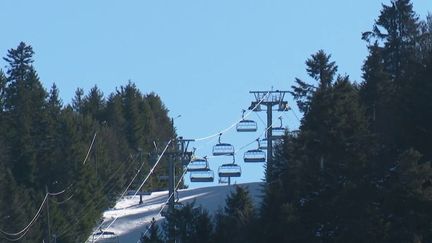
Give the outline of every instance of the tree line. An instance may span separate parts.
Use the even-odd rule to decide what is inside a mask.
[[[48,91],[44,88],[33,65],[34,51],[30,45],[21,42],[17,47],[9,50],[4,58],[7,64],[5,71],[0,70],[0,228],[0,242],[20,239],[24,242],[51,242],[55,239],[59,242],[84,242],[101,219],[102,212],[113,205],[142,165],[144,165],[131,189],[135,189],[148,173],[152,165],[151,154],[155,152],[154,144],[162,146],[176,135],[166,108],[159,96],[153,93],[143,94],[132,81],[118,88],[106,97],[95,85],[86,95],[83,89],[78,88],[71,103],[64,105],[59,96],[59,90],[54,83]],[[167,175],[166,163],[162,161],[143,190],[156,190],[165,189],[167,182],[159,179],[158,175]],[[36,214],[47,193],[50,193],[37,218],[27,230],[26,226]]]
[[[296,78],[291,93],[303,115],[298,133],[287,133],[284,139],[276,146],[273,163],[266,165],[263,204],[254,211],[248,207],[250,198],[239,189],[228,198],[226,208],[211,218],[199,208],[192,216],[187,216],[191,209],[188,205],[175,219],[167,218],[174,224],[188,218],[185,228],[178,227],[182,242],[414,242],[432,242],[432,35],[432,15],[422,21],[414,11],[411,0],[393,0],[388,4],[384,4],[371,30],[361,34],[369,51],[362,68],[363,77],[361,83],[353,82],[348,75],[339,74],[337,65],[325,51],[319,50],[306,60],[306,70],[311,80]],[[154,234],[145,236],[144,242],[158,242]],[[232,203],[239,195],[243,195],[240,204]],[[207,232],[207,237],[200,237],[200,232]],[[245,220],[243,216],[255,215]],[[204,224],[198,219],[206,219]],[[166,235],[171,232],[163,229]]]

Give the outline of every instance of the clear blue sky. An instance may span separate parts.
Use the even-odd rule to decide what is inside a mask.
[[[324,1],[309,0],[297,1],[276,0],[272,1],[233,0],[205,1],[201,0],[189,1],[110,1],[106,0],[40,1],[3,0],[1,6],[0,15],[2,36],[0,40],[0,54],[3,58],[9,48],[15,48],[21,40],[33,46],[35,53],[35,66],[46,88],[55,82],[59,88],[64,103],[69,103],[77,87],[84,88],[86,92],[95,84],[107,95],[129,80],[133,81],[143,93],[155,92],[161,96],[172,117],[183,115],[174,122],[179,134],[187,138],[202,137],[216,132],[229,126],[241,116],[241,110],[248,107],[252,98],[248,90],[289,89],[295,77],[307,79],[304,62],[312,54],[321,49],[332,55],[332,59],[337,62],[340,74],[348,74],[355,81],[361,82],[361,66],[367,54],[366,45],[361,39],[361,32],[370,30],[381,9],[381,1],[338,0]],[[236,161],[243,166],[243,177],[236,182],[260,181],[263,177],[263,164],[246,165],[241,161],[242,153],[238,153]],[[223,140],[239,147],[253,140],[258,134],[238,134],[232,131],[223,136]],[[413,1],[415,10],[423,20],[432,9],[432,0],[417,0]],[[294,129],[299,125],[291,111],[284,115],[284,125]],[[201,148],[196,152],[200,155],[210,154],[212,143],[207,141],[192,145]],[[230,158],[218,158],[210,161],[212,168],[216,170],[219,165]],[[251,118],[256,119],[263,130],[263,125],[253,113]],[[297,112],[295,105],[289,96],[288,101]],[[1,59],[0,67],[7,65]]]

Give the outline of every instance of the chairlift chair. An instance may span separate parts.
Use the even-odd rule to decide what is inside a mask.
[[[241,167],[238,165],[234,163],[231,163],[227,164],[223,164],[219,167],[218,172],[219,177],[240,177],[241,175]]]
[[[216,156],[229,155],[233,155],[235,151],[234,152],[234,148],[231,144],[225,143],[221,143],[220,139],[222,134],[222,132],[219,136],[219,143],[213,146],[213,155]]]
[[[263,150],[259,149],[255,149],[253,150],[249,150],[244,153],[244,162],[249,163],[254,163],[265,162],[266,160],[266,154]]]
[[[286,129],[283,126],[282,121],[282,117],[280,116],[279,118],[280,122],[280,126],[278,127],[273,127],[271,128],[272,134],[272,138],[279,139],[285,136]]]
[[[237,122],[236,128],[237,132],[256,132],[258,128],[257,125],[256,121],[244,119],[244,116],[245,110],[243,110],[242,120],[238,123]]]
[[[190,173],[190,181],[193,182],[213,182],[214,180],[214,172],[211,170],[209,169],[205,171],[195,171]]]
[[[268,142],[267,138],[263,138],[263,139],[259,141],[259,145],[258,149],[264,150],[268,148],[267,144]]]
[[[199,171],[205,171],[209,169],[209,165],[207,159],[205,158],[194,158],[194,159],[190,161],[190,162],[187,166],[187,170],[188,172]]]

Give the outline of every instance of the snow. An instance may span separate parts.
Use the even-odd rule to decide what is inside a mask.
[[[118,236],[119,242],[136,242],[149,224],[153,217],[160,222],[164,219],[159,215],[162,206],[166,203],[168,196],[168,191],[162,191],[160,192],[155,192],[150,195],[143,195],[143,204],[139,205],[139,196],[127,196],[119,200],[114,207],[103,214],[103,222],[101,228],[105,231],[113,232]],[[225,207],[225,199],[235,187],[234,186],[221,185],[217,186],[205,187],[190,189],[178,190],[179,201],[183,203],[190,203],[194,201],[196,206],[200,205],[211,213],[215,213],[220,208]],[[256,182],[255,183],[237,184],[240,186],[247,187],[254,202],[256,207],[260,204],[262,196],[262,183]],[[88,242],[92,242],[92,237],[90,236]],[[94,233],[98,232],[97,228]]]

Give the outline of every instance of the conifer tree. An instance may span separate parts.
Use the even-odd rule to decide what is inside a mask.
[[[161,234],[159,230],[159,225],[158,227],[157,223],[153,217],[152,220],[148,229],[148,234],[144,235],[141,236],[141,243],[163,243]]]
[[[319,50],[317,53],[312,55],[306,62],[308,75],[314,79],[319,84],[310,84],[298,78],[295,79],[296,85],[292,87],[293,91],[290,92],[293,96],[296,101],[299,108],[301,112],[308,113],[311,100],[314,93],[318,90],[324,90],[331,86],[338,67],[335,63],[330,61],[331,55],[327,55],[323,50]]]

